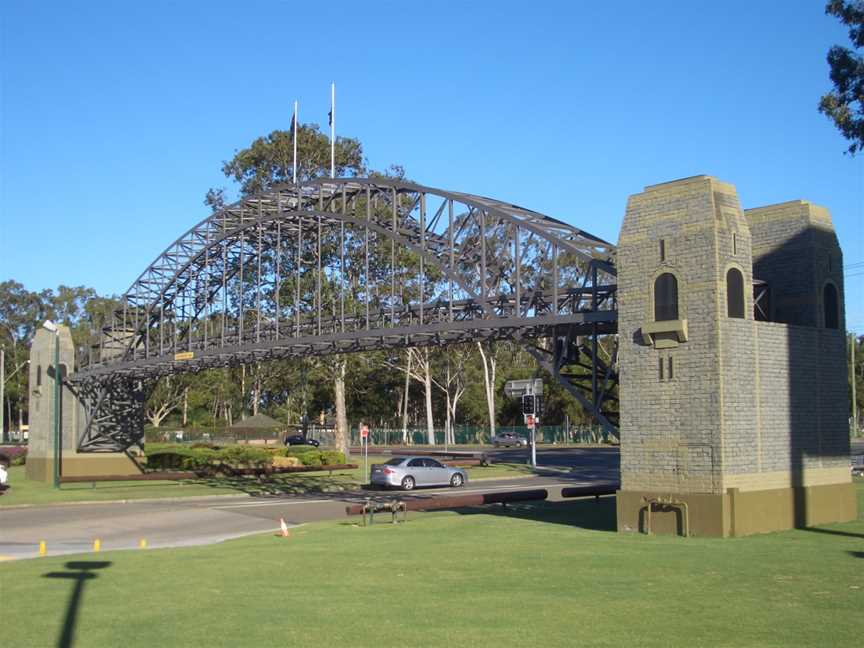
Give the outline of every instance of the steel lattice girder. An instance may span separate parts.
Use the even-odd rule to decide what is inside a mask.
[[[502,338],[518,340],[555,335],[564,328],[576,335],[610,334],[616,329],[615,246],[565,223],[508,203],[469,194],[444,191],[384,177],[319,180],[299,185],[280,185],[223,208],[185,233],[164,251],[134,283],[71,380],[92,385],[116,376],[145,381],[163,375],[267,359]]]

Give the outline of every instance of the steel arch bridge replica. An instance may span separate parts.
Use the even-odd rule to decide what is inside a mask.
[[[524,343],[545,369],[555,375],[607,430],[617,435],[616,364],[614,345],[600,343],[600,338],[616,332],[614,245],[568,224],[512,204],[468,194],[444,191],[384,177],[320,180],[296,186],[285,184],[246,198],[213,214],[178,238],[141,275],[122,297],[122,305],[72,377],[85,407],[87,424],[79,439],[79,452],[117,452],[139,442],[143,435],[143,403],[153,381],[161,376],[291,357],[461,343],[478,340],[510,340]]]
[[[91,347],[76,354],[68,328],[38,331],[31,346],[29,478],[48,480],[58,458],[64,475],[119,474],[131,466],[128,449],[143,440],[144,402],[159,377],[286,358],[500,340],[520,343],[607,430],[620,439],[621,479],[616,501],[619,530],[730,536],[855,519],[857,502],[850,476],[844,297],[842,253],[827,209],[802,200],[743,210],[734,186],[706,175],[650,186],[629,198],[617,246],[561,221],[511,204],[474,195],[434,189],[387,177],[329,179],[270,188],[216,212],[177,239],[134,282]],[[60,451],[51,447],[52,421],[61,421]],[[49,370],[59,357],[61,383]]]

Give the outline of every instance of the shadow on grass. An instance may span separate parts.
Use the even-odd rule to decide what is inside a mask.
[[[849,554],[854,557],[864,559],[864,552],[860,551],[848,551]]]
[[[452,509],[462,515],[475,515],[479,514],[514,518],[563,525],[591,530],[615,532],[617,528],[616,513],[616,500],[614,496],[596,498],[587,498],[561,502],[550,502],[524,503],[501,505],[495,504],[482,507]]]
[[[58,648],[70,648],[74,642],[74,634],[79,610],[83,596],[85,582],[99,577],[93,571],[110,567],[112,563],[108,561],[72,561],[65,564],[67,571],[61,572],[51,572],[43,575],[43,577],[53,579],[65,579],[74,581],[74,586],[67,603],[66,612],[60,637],[57,642]]]
[[[223,489],[229,488],[253,496],[318,495],[346,494],[358,492],[360,487],[352,475],[338,474],[324,475],[293,474],[267,477],[260,479],[248,476],[231,476],[204,478],[184,481],[184,483]]]
[[[806,527],[801,530],[811,532],[857,538],[864,538],[864,533],[860,533],[837,530],[815,527]]]
[[[175,487],[184,483],[192,483],[179,480],[167,481],[150,481],[120,482],[116,483],[108,482],[83,482],[72,484],[67,483],[60,486],[59,490],[64,492],[91,491],[96,490],[100,491],[107,490],[133,490],[137,488],[144,488],[146,489],[164,487]]]

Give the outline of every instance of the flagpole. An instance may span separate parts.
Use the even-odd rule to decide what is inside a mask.
[[[295,186],[297,183],[297,151],[298,143],[297,145],[298,127],[298,101],[295,99],[294,106],[294,117],[293,121],[294,123],[293,152],[293,179]]]
[[[330,119],[331,141],[331,179],[335,178],[335,99],[335,82],[331,82],[331,112]]]

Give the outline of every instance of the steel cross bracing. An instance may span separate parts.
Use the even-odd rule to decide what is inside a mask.
[[[80,449],[103,450],[128,445],[128,431],[116,433],[117,392],[135,390],[137,397],[124,399],[138,410],[149,385],[159,376],[282,358],[507,338],[528,344],[535,355],[608,429],[615,429],[608,398],[617,379],[614,354],[602,359],[600,340],[618,330],[613,245],[565,223],[514,205],[478,196],[439,190],[385,177],[317,180],[299,185],[280,185],[227,206],[183,234],[156,259],[124,294],[111,322],[80,356],[79,369],[71,378],[85,397],[89,423]]]

